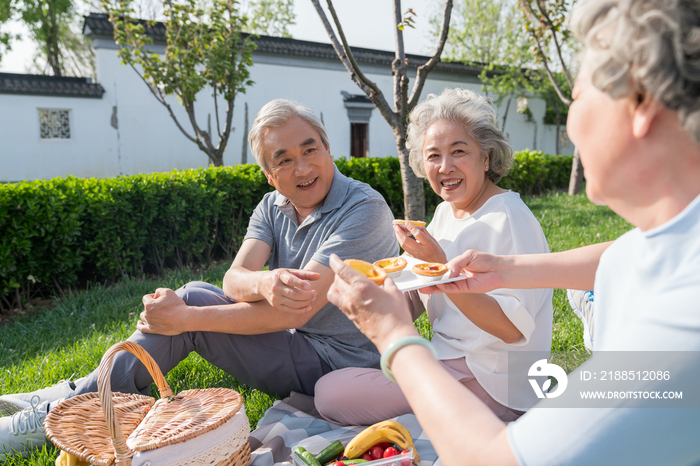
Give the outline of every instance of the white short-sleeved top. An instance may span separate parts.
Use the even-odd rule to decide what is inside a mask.
[[[483,388],[498,402],[512,409],[527,410],[532,406],[530,393],[532,389],[526,379],[517,384],[517,392],[508,394],[508,351],[550,351],[552,335],[552,289],[517,290],[499,289],[489,293],[499,304],[505,314],[524,336],[511,345],[477,327],[443,294],[420,295],[429,314],[434,330],[433,342],[441,359],[454,359],[464,357],[469,368]],[[427,229],[444,250],[449,260],[470,249],[501,255],[548,253],[549,249],[540,224],[517,193],[509,191],[492,197],[479,209],[471,215],[462,219],[455,218],[450,203],[444,202],[439,205],[431,222]],[[521,392],[530,395],[521,399],[517,394]],[[522,362],[529,367],[534,361]]]
[[[697,358],[683,358],[684,367],[674,367],[674,377],[690,377],[700,371],[700,221],[700,196],[677,216],[659,227],[646,231],[635,228],[619,238],[602,255],[595,277],[594,329],[593,356],[569,376],[575,378],[593,361],[598,351],[672,351],[697,352]],[[555,409],[537,406],[508,427],[509,443],[521,465],[700,465],[700,416],[696,409],[644,408],[641,399],[639,407]],[[630,406],[630,400],[620,400],[619,405]],[[697,390],[683,396],[697,396]]]

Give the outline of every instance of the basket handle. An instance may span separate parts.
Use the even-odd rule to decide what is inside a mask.
[[[113,359],[117,353],[123,350],[134,354],[145,366],[157,385],[161,398],[168,398],[173,397],[173,393],[166,381],[160,369],[149,353],[144,350],[140,345],[129,341],[125,341],[116,344],[109,348],[103,356],[98,369],[98,394],[107,425],[115,451],[116,465],[131,465],[132,452],[127,446],[114,409],[111,387],[111,371]]]

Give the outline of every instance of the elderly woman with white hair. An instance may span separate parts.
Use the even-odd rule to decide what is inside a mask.
[[[435,287],[446,293],[482,293],[499,287],[595,289],[593,356],[568,377],[569,385],[605,355],[604,351],[646,352],[636,357],[643,362],[651,352],[665,355],[672,384],[660,379],[635,382],[645,390],[685,389],[684,398],[697,399],[699,384],[680,384],[697,375],[700,364],[700,171],[700,3],[696,0],[584,0],[578,4],[573,16],[573,29],[584,41],[586,49],[575,85],[567,125],[570,136],[579,149],[587,180],[586,193],[594,203],[605,204],[636,227],[612,243],[552,254],[514,256],[492,255],[470,249],[448,264],[453,272],[468,275],[465,280]],[[330,262],[337,275],[329,296],[377,346],[444,464],[531,465],[700,465],[700,418],[695,409],[678,409],[653,407],[645,397],[614,400],[609,407],[534,409],[507,426],[453,378],[422,345],[400,345],[416,335],[403,297],[389,281],[381,291],[336,260]],[[655,363],[654,370],[667,369]]]
[[[444,201],[437,207],[431,223],[426,227],[394,225],[397,238],[406,253],[422,261],[444,263],[473,247],[496,254],[532,254],[549,252],[546,240],[539,224],[517,193],[505,190],[495,185],[508,170],[512,162],[513,150],[498,127],[495,111],[486,97],[465,89],[446,89],[439,95],[430,95],[412,111],[409,118],[408,139],[411,166],[417,175],[428,179],[432,188]],[[480,294],[435,294],[431,296],[413,292],[409,296],[413,317],[417,318],[426,309],[433,327],[433,342],[442,365],[455,379],[477,396],[503,421],[513,421],[534,404],[527,381],[508,385],[508,374],[514,363],[508,360],[508,353],[521,352],[517,365],[529,367],[536,359],[550,355],[553,307],[551,290],[503,290]],[[317,382],[315,389],[316,408],[326,419],[343,424],[368,424],[411,412],[411,407],[397,384],[387,379],[378,368],[346,368],[327,374]]]

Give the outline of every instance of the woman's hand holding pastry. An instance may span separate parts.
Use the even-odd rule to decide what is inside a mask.
[[[366,277],[353,270],[335,255],[331,255],[330,266],[336,275],[334,281],[327,294],[329,301],[339,307],[358,328],[370,339],[381,352],[393,341],[402,336],[417,335],[404,294],[397,288],[391,279],[387,278],[382,289]]]
[[[395,224],[394,229],[396,237],[399,243],[404,250],[413,257],[426,262],[432,262],[443,263],[447,262],[447,258],[443,250],[435,238],[432,237],[425,227],[420,227],[407,222],[405,225]],[[411,239],[410,235],[414,236]]]

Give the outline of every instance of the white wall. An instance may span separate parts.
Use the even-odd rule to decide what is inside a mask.
[[[32,96],[18,95],[0,95],[0,181],[32,180],[39,178],[49,178],[71,174],[82,177],[96,177],[109,176],[117,173],[116,135],[109,124],[110,113],[101,99]],[[39,108],[70,110],[71,132],[71,139],[40,139]]]
[[[101,99],[0,95],[0,181],[14,181],[70,175],[81,177],[106,177],[208,166],[208,157],[178,130],[165,107],[158,103],[145,84],[131,67],[122,66],[115,49],[105,41],[94,41],[97,61],[97,80],[106,91]],[[250,77],[256,83],[236,99],[232,133],[224,157],[225,165],[239,164],[244,137],[244,103],[248,103],[251,126],[258,109],[274,98],[289,98],[307,106],[322,116],[330,138],[332,154],[336,157],[350,155],[350,124],[341,91],[357,94],[362,93],[339,62],[319,59],[256,53]],[[537,125],[516,112],[515,98],[509,108],[505,131],[516,149],[535,148],[548,153],[555,153],[555,127],[542,124],[545,107],[543,100],[530,99],[530,108]],[[39,140],[38,108],[71,109],[71,140]],[[396,156],[396,149],[392,131],[377,109],[373,109],[369,125],[369,154],[373,157]],[[421,94],[438,93],[446,87],[464,87],[481,93],[481,84],[473,77],[442,72],[432,72]],[[389,68],[373,65],[362,67],[368,78],[375,82],[390,102],[393,86]],[[217,131],[211,90],[204,90],[196,101],[198,124],[207,128],[207,116],[211,115],[212,130]],[[169,103],[183,127],[193,135],[186,113],[176,98],[169,98]],[[223,125],[225,103],[219,100],[219,107]],[[570,144],[559,152],[571,153],[574,147]],[[118,127],[111,125],[115,107]],[[506,100],[499,107],[499,114],[505,110]],[[248,163],[255,161],[248,148]]]

